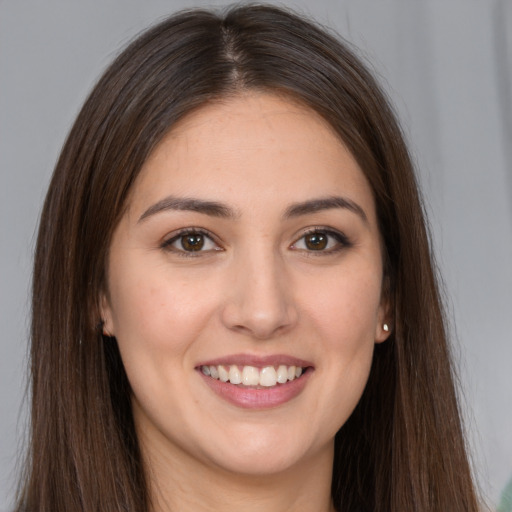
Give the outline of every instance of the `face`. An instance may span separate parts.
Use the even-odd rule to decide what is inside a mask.
[[[386,319],[386,302],[382,296],[382,255],[374,202],[370,187],[356,162],[325,121],[306,108],[271,95],[251,93],[200,108],[176,125],[150,156],[135,183],[125,213],[113,236],[108,265],[108,293],[101,299],[106,331],[116,337],[131,386],[134,416],[143,451],[240,474],[272,474],[332,457],[333,438],[358,403],[368,377],[374,345],[388,337],[382,326]]]

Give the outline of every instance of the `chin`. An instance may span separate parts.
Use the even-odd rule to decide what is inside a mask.
[[[319,453],[317,441],[314,442],[315,446],[311,445],[312,441],[290,430],[282,433],[283,425],[278,425],[279,432],[273,432],[267,427],[264,432],[256,432],[253,426],[252,432],[229,437],[227,446],[220,446],[210,447],[212,458],[216,465],[229,472],[249,476],[262,476],[279,474],[291,469],[302,463],[309,458],[309,453]],[[329,454],[334,445],[334,437],[332,441],[327,441],[325,452]],[[219,457],[218,453],[222,453],[222,458]]]
[[[265,452],[247,453],[231,457],[225,457],[220,461],[215,464],[227,472],[249,477],[263,477],[283,473],[295,467],[303,457],[292,454],[284,453],[280,453],[264,451]]]

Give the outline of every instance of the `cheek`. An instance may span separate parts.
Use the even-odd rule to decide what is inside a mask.
[[[122,275],[123,279],[115,279],[116,287],[111,291],[112,303],[112,316],[121,357],[136,401],[141,404],[146,414],[153,418],[154,423],[160,422],[162,404],[167,404],[164,409],[175,410],[177,406],[176,399],[186,392],[187,386],[184,370],[190,369],[194,349],[203,332],[208,332],[208,324],[212,316],[213,305],[210,294],[199,294],[199,290],[189,282],[180,281],[176,276],[168,277],[162,272],[149,272],[147,267],[143,275],[138,276],[132,264],[129,272],[122,272],[120,267],[118,276]],[[175,393],[169,393],[170,388],[178,391]]]
[[[114,329],[123,356],[129,357],[129,352],[140,352],[142,357],[151,355],[157,357],[161,353],[171,351],[176,354],[184,352],[207,324],[215,307],[212,295],[199,288],[202,283],[181,280],[157,270],[150,272],[146,269],[143,275],[138,276],[131,264],[129,273],[119,269],[123,279],[113,279],[117,286],[111,291]]]
[[[349,273],[341,272],[324,280],[311,280],[304,284],[304,298],[303,305],[307,312],[306,317],[312,319],[316,326],[323,334],[323,340],[334,348],[358,349],[362,342],[374,344],[375,328],[379,313],[381,297],[381,281],[379,272],[377,268],[371,272],[355,269]]]
[[[335,433],[348,418],[359,401],[367,382],[371,366],[375,342],[375,329],[380,306],[381,284],[378,266],[372,266],[371,270],[353,267],[350,272],[340,272],[329,280],[312,280],[308,289],[308,301],[304,303],[308,313],[303,316],[311,321],[310,331],[316,333],[316,341],[324,354],[317,369],[323,380],[323,394],[317,398],[325,414],[322,419],[330,433]]]

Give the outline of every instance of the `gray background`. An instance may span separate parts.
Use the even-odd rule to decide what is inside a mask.
[[[512,472],[512,2],[505,0],[393,0],[290,0],[283,2],[313,16],[358,45],[371,62],[396,105],[417,162],[431,220],[435,249],[443,276],[463,388],[464,410],[478,478],[485,497],[494,504]],[[124,44],[148,25],[180,7],[226,4],[222,2],[116,0],[74,1],[0,0],[0,333],[0,510],[8,510],[15,478],[14,469],[25,425],[23,403],[29,308],[28,297],[36,224],[51,171],[71,122],[95,80]]]

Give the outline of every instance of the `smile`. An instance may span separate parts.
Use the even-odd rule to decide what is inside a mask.
[[[199,368],[204,375],[221,382],[250,387],[263,387],[268,388],[287,383],[296,379],[300,378],[303,373],[303,368],[299,366],[282,364],[277,366],[265,366],[261,368],[254,366],[240,366],[234,365],[204,365]]]
[[[200,363],[195,369],[206,385],[217,395],[222,399],[240,408],[260,410],[282,406],[300,395],[306,386],[315,370],[313,364],[309,361],[282,354],[263,356],[256,356],[248,354],[235,354],[228,356]]]

